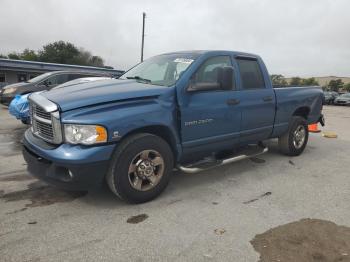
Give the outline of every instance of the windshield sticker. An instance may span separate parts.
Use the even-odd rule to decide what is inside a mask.
[[[193,59],[181,58],[176,58],[174,61],[174,62],[179,63],[191,64],[194,60]]]

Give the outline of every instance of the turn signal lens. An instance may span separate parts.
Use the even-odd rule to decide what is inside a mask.
[[[105,128],[101,126],[96,126],[96,133],[98,136],[96,138],[96,142],[106,142],[107,140],[107,132]]]

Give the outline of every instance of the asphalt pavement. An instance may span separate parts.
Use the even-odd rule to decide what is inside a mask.
[[[338,138],[326,138],[320,133],[310,135],[309,143],[303,154],[297,158],[279,155],[276,140],[269,142],[269,152],[256,158],[246,160],[193,175],[174,173],[172,180],[163,194],[152,202],[139,205],[132,205],[122,202],[105,188],[94,192],[64,192],[49,186],[28,175],[21,153],[21,137],[27,127],[9,115],[6,108],[0,108],[0,261],[259,261],[259,255],[264,262],[263,249],[269,250],[270,261],[289,261],[286,255],[275,254],[284,248],[278,246],[282,240],[269,241],[270,232],[276,228],[283,233],[283,239],[293,246],[287,250],[297,255],[299,246],[308,252],[308,246],[300,244],[314,232],[325,228],[318,221],[325,221],[333,227],[350,226],[350,107],[326,106],[324,110],[327,125],[322,130],[337,132]],[[295,226],[298,221],[309,221],[315,229],[295,241]],[[310,256],[320,261],[328,256],[321,247],[317,252],[310,248]],[[346,245],[333,251],[347,262],[349,252]],[[327,245],[327,234],[319,234],[320,246]],[[332,229],[336,238],[340,233]],[[287,230],[279,230],[285,226]]]

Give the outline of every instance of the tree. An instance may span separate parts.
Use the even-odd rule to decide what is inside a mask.
[[[5,58],[21,60],[36,61],[48,62],[53,63],[70,64],[90,66],[104,67],[104,62],[101,57],[92,55],[91,52],[87,51],[82,48],[77,48],[74,44],[67,42],[61,41],[57,41],[43,46],[43,48],[37,52],[33,50],[26,48],[22,53],[12,52],[5,56],[0,54],[0,58]]]
[[[13,59],[20,60],[20,58],[21,58],[19,53],[13,52],[12,52],[7,55],[9,59]]]
[[[350,92],[350,83],[348,83],[344,85],[343,88],[348,92]]]
[[[73,44],[66,42],[62,41],[58,41],[53,43],[45,45],[42,50],[39,51],[39,57],[40,61],[47,62],[66,64],[73,64],[74,61],[79,54],[79,50]]]
[[[297,86],[301,85],[302,79],[299,77],[293,77],[292,79],[291,77],[290,85],[295,86]]]
[[[98,56],[92,56],[90,59],[90,63],[94,65],[94,66],[103,67],[104,67],[104,62],[102,58]]]
[[[8,57],[4,55],[0,54],[0,58],[6,58],[7,60]]]
[[[38,57],[40,61],[56,63],[67,64],[73,64],[91,66],[95,66],[102,67],[104,66],[104,62],[102,58],[98,56],[93,56],[90,52],[85,50],[82,48],[78,48],[71,43],[62,41],[58,41],[53,43],[45,45],[41,51],[39,51],[39,55]]]
[[[92,56],[92,54],[88,51],[87,51],[80,47],[78,56],[77,56],[73,59],[73,63],[76,64],[83,65],[94,66],[103,67],[104,65],[103,59],[101,57],[97,56]]]
[[[332,91],[338,92],[344,85],[343,81],[341,79],[338,79],[334,80],[330,80],[330,82],[328,84],[329,89]]]
[[[20,59],[23,60],[34,61],[38,61],[38,57],[37,53],[34,50],[26,49],[20,54]]]
[[[278,75],[274,74],[270,76],[271,78],[272,83],[273,85],[282,86],[286,86],[288,84],[283,75]]]
[[[302,79],[301,81],[301,85],[310,86],[319,85],[319,83],[314,79],[316,78],[312,77],[310,78]]]

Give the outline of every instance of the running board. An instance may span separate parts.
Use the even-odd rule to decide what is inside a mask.
[[[239,154],[232,157],[220,160],[211,160],[206,163],[210,165],[206,167],[195,167],[195,164],[187,166],[177,165],[177,169],[178,169],[185,173],[192,174],[200,172],[216,167],[228,164],[239,161],[245,159],[257,156],[265,153],[269,151],[267,147],[256,146],[253,148],[249,148],[242,151]]]

